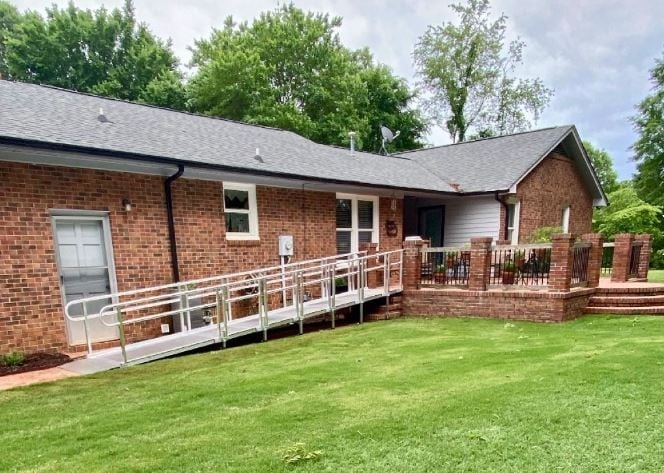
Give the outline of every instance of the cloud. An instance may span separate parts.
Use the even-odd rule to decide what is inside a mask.
[[[510,37],[521,37],[527,44],[523,67],[518,72],[526,77],[538,77],[555,90],[555,97],[537,125],[544,126],[573,123],[578,126],[581,136],[608,150],[614,158],[621,177],[628,178],[634,169],[629,148],[636,138],[629,117],[634,114],[634,106],[649,92],[648,71],[661,54],[664,44],[661,19],[664,15],[664,3],[660,0],[636,0],[628,2],[621,0],[545,0],[525,2],[521,0],[494,0],[493,9],[496,14],[503,12],[509,17],[508,25]],[[395,73],[414,83],[412,52],[415,42],[429,24],[438,24],[453,18],[447,2],[428,0],[399,1],[393,0],[303,0],[297,2],[298,7],[344,17],[344,22],[340,32],[342,41],[351,48],[369,47],[378,60],[390,66]],[[175,52],[186,62],[190,56],[188,48],[195,40],[209,35],[213,27],[220,27],[227,16],[231,15],[238,20],[250,20],[261,11],[274,8],[278,2],[266,0],[189,0],[134,0],[139,19],[148,23],[153,31],[161,37],[172,39]],[[18,7],[42,10],[54,0],[12,0]],[[444,130],[433,129],[427,140],[435,145],[445,143],[449,140]],[[89,0],[75,0],[78,7],[97,8],[102,2]],[[122,0],[108,0],[103,3],[109,8],[122,5]],[[55,0],[56,4],[64,6],[67,0]]]

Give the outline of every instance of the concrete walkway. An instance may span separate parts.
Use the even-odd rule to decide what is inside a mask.
[[[8,375],[0,377],[0,391],[33,384],[50,382],[70,377],[79,376],[79,374],[71,371],[66,370],[60,367],[56,367],[46,369]]]

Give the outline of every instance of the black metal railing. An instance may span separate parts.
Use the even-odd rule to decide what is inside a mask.
[[[601,268],[601,275],[610,275],[612,272],[613,261],[614,249],[614,243],[610,242],[608,243],[604,243],[603,248]]]
[[[492,252],[491,263],[490,284],[497,285],[513,285],[520,284],[526,286],[544,286],[548,285],[551,262],[551,245],[526,245],[524,246],[496,246]]]
[[[420,284],[432,286],[440,285],[459,286],[467,286],[470,270],[470,251],[462,248],[452,248],[442,247],[440,248],[424,248],[422,252],[422,258],[420,280]]]
[[[591,245],[587,243],[579,243],[574,246],[573,251],[571,282],[571,286],[580,286],[585,285],[588,281],[588,270]]]
[[[638,277],[639,269],[640,258],[641,254],[642,244],[641,242],[633,242],[631,247],[630,256],[629,277],[634,278]]]

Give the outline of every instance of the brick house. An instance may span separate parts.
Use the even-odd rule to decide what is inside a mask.
[[[0,81],[0,351],[72,351],[84,342],[82,326],[62,316],[65,302],[89,295],[110,293],[279,263],[278,236],[293,235],[295,260],[357,251],[363,242],[373,242],[382,250],[401,248],[404,237],[415,234],[432,240],[433,245],[466,244],[472,237],[485,236],[521,242],[540,226],[560,226],[575,234],[590,231],[592,207],[606,205],[606,200],[574,126],[564,126],[406,153],[396,156],[383,156],[316,144],[291,132],[167,110],[48,87]],[[118,333],[100,324],[91,335],[95,342],[114,341]]]

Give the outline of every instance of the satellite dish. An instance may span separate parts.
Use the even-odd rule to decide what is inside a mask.
[[[381,134],[383,139],[382,140],[381,152],[384,152],[385,155],[389,155],[386,148],[386,143],[392,143],[400,134],[400,130],[394,133],[388,128],[382,125],[380,127]]]

